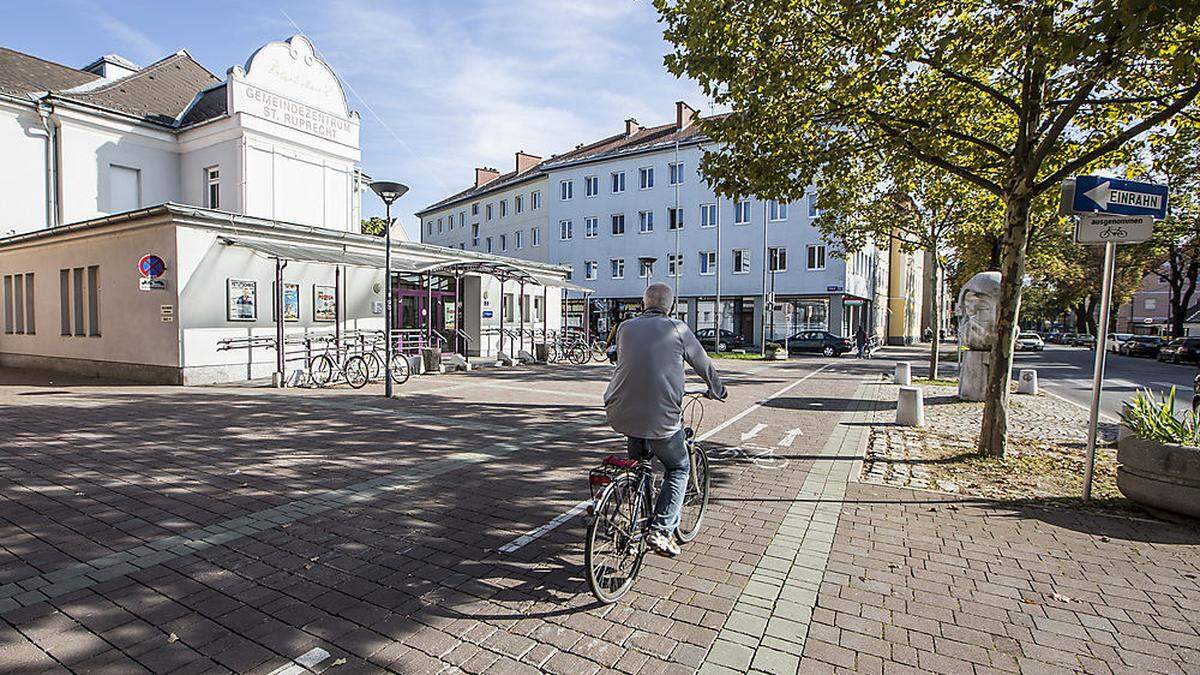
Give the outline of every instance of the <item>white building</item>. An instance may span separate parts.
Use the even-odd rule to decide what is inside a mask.
[[[280,369],[274,349],[227,349],[230,338],[326,333],[383,328],[383,247],[381,239],[359,234],[364,178],[360,170],[359,117],[348,105],[338,78],[302,35],[263,46],[222,80],[181,51],[144,68],[109,55],[80,70],[0,48],[0,148],[8,160],[0,168],[0,237],[0,274],[3,278],[4,333],[0,335],[0,365],[34,366],[163,382],[202,383],[267,375]],[[416,331],[422,344],[433,342],[470,354],[495,354],[500,317],[557,328],[564,269],[401,241],[393,246],[394,330]],[[504,294],[521,287],[527,296],[512,315],[496,312],[491,300],[500,297],[499,275],[519,279]]]

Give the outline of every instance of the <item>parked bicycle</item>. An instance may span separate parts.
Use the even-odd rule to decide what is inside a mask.
[[[600,467],[589,472],[589,482],[593,495],[593,504],[589,509],[590,521],[585,538],[585,567],[590,590],[599,601],[606,604],[616,602],[628,592],[635,582],[645,555],[659,486],[651,458],[625,459],[609,455]],[[708,503],[710,479],[708,457],[696,439],[696,432],[703,420],[703,398],[707,392],[686,392],[683,413],[689,462],[689,477],[676,538],[682,543],[691,542],[699,533]]]

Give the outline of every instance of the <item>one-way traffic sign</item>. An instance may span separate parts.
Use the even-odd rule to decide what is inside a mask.
[[[1096,212],[1132,216],[1144,215],[1156,219],[1165,218],[1166,214],[1168,187],[1163,185],[1098,176],[1079,176],[1075,178],[1071,210],[1077,213],[1092,213]]]

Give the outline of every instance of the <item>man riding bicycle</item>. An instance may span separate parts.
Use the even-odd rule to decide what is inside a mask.
[[[634,459],[656,456],[665,466],[663,486],[658,496],[647,544],[660,555],[675,556],[680,550],[673,536],[680,522],[680,513],[688,483],[689,462],[681,416],[685,377],[684,361],[708,384],[708,398],[723,400],[728,393],[702,346],[686,324],[668,316],[674,294],[667,284],[656,283],[648,286],[643,295],[643,314],[622,323],[616,333],[617,358],[615,371],[604,396],[607,419],[614,430],[626,436],[629,456]]]

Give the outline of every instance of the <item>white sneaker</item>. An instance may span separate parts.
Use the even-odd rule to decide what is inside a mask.
[[[681,551],[673,537],[658,530],[652,531],[647,540],[647,544],[658,554],[667,557],[676,557]]]

